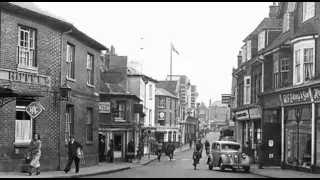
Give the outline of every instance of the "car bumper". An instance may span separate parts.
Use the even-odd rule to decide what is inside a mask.
[[[226,167],[237,168],[237,169],[246,167],[250,167],[252,165],[248,164],[222,164]]]

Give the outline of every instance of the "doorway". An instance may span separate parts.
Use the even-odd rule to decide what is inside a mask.
[[[122,134],[114,134],[114,143],[115,147],[114,154],[114,158],[122,158],[122,148],[123,140],[122,142],[123,136]]]

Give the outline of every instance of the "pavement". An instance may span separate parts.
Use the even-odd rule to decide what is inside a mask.
[[[26,173],[12,172],[0,172],[0,178],[77,178],[107,174],[118,172],[130,169],[135,169],[135,168],[147,165],[157,159],[157,155],[150,155],[149,159],[148,155],[144,155],[139,164],[135,159],[132,163],[123,162],[105,163],[100,163],[96,166],[84,167],[81,168],[81,164],[80,166],[80,170],[78,174],[75,174],[75,170],[73,169],[68,173],[66,173],[62,171],[51,171],[41,172],[41,174],[40,175],[36,175],[30,176]],[[180,148],[176,149],[175,153],[183,152],[189,150],[190,150],[188,143]]]
[[[275,166],[267,167],[263,167],[263,169],[258,169],[258,165],[253,165],[250,170],[251,174],[253,174],[263,176],[269,178],[320,178],[320,174],[316,174],[300,172],[299,171],[287,170],[282,169],[279,167]]]

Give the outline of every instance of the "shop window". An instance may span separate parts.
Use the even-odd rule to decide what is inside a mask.
[[[300,166],[305,167],[309,167],[311,164],[311,126],[311,108],[307,107],[303,107],[298,111],[291,109],[286,110],[288,114],[288,118],[285,123],[285,159],[287,164]]]

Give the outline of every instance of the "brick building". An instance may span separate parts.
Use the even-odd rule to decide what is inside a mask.
[[[0,75],[2,89],[0,94],[2,101],[0,109],[0,171],[20,171],[26,154],[28,146],[34,133],[40,133],[42,143],[42,156],[40,161],[42,170],[53,170],[65,168],[67,160],[67,150],[65,142],[70,133],[74,133],[77,140],[84,145],[85,159],[82,166],[96,165],[98,161],[98,135],[97,131],[98,111],[98,98],[99,79],[97,75],[98,69],[98,59],[100,55],[100,50],[108,49],[78,30],[71,24],[64,20],[46,12],[31,3],[13,3],[1,2],[0,7],[1,12]],[[45,111],[33,120],[26,112],[26,108],[33,100],[39,103],[44,107]],[[71,95],[68,101],[59,101],[59,90],[65,83],[71,88]]]
[[[155,105],[155,114],[156,128],[155,137],[157,141],[161,140],[162,142],[166,143],[170,140],[174,143],[177,148],[179,146],[178,141],[179,143],[178,135],[179,130],[177,117],[178,103],[179,99],[174,95],[164,89],[157,87],[156,86]]]

